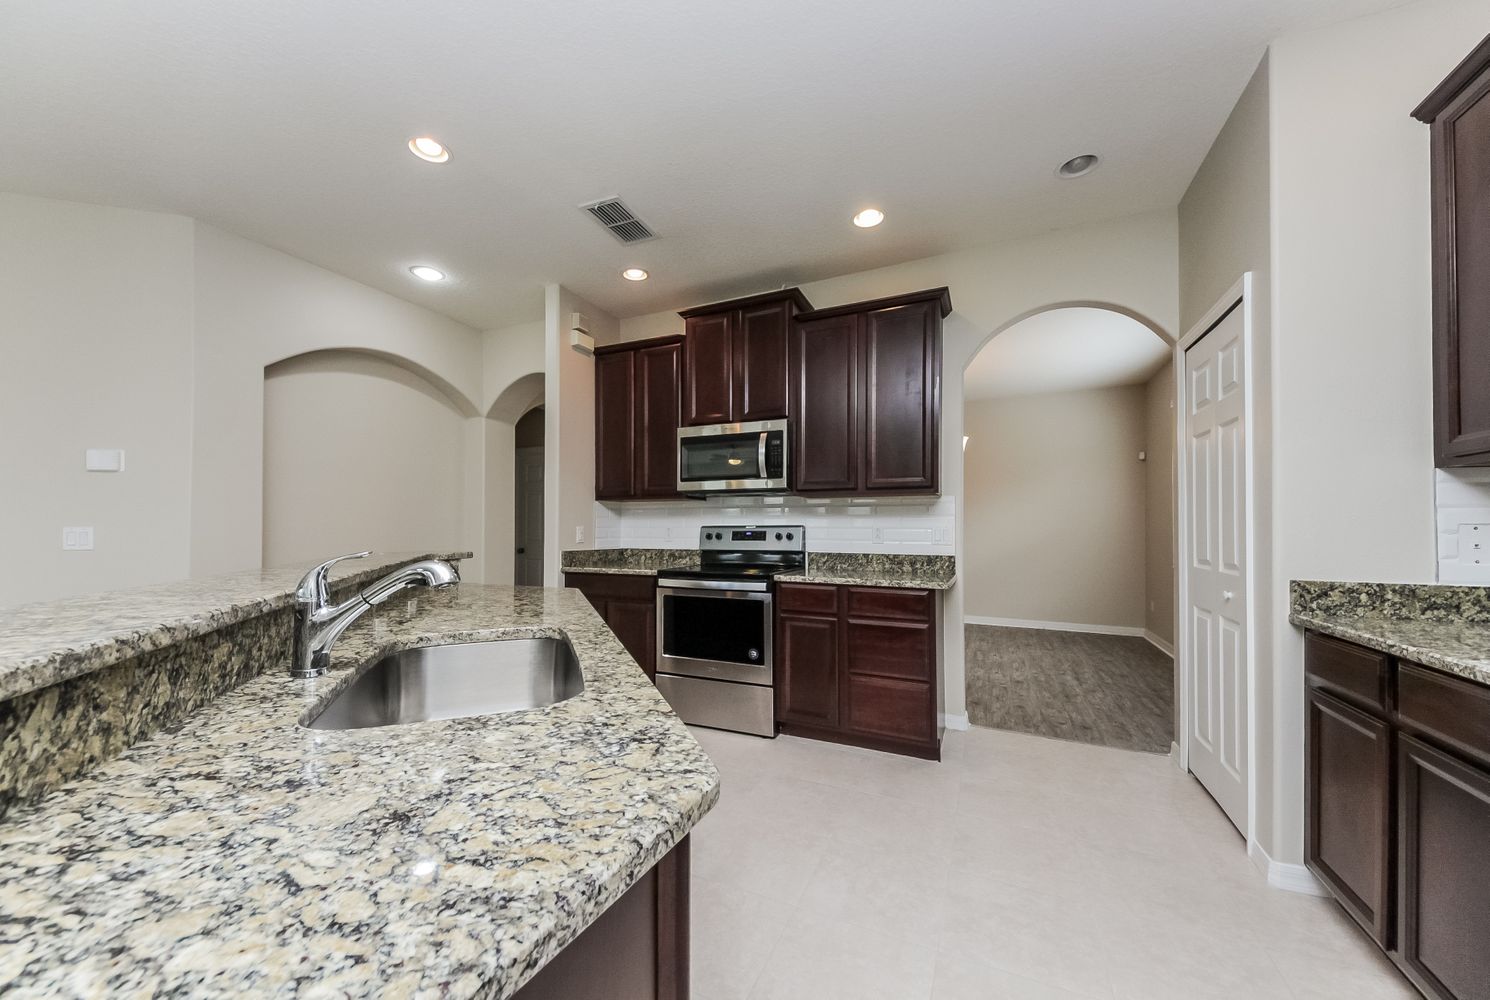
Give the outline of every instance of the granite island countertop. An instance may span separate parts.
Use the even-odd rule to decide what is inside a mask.
[[[913,555],[894,553],[827,553],[809,552],[806,569],[800,572],[778,574],[773,578],[779,582],[938,590],[949,590],[956,582],[955,557],[943,555]],[[698,550],[625,548],[621,549],[567,550],[562,555],[563,570],[567,573],[655,576],[659,569],[682,565],[697,566],[700,558]]]
[[[718,798],[718,772],[650,682],[578,591],[463,585],[442,591],[411,591],[366,614],[338,642],[327,677],[296,681],[276,671],[246,682],[170,731],[157,734],[0,823],[0,861],[7,885],[0,899],[0,993],[16,997],[84,995],[509,997],[686,835]],[[566,636],[576,652],[587,689],[569,700],[535,710],[361,730],[309,730],[299,726],[383,653],[464,640]]]
[[[1291,584],[1290,623],[1490,686],[1490,588],[1437,585],[1347,583],[1295,581]]]
[[[133,657],[211,632],[290,605],[299,582],[310,565],[240,572],[48,601],[0,609],[0,701],[102,669]],[[471,552],[428,552],[372,553],[366,558],[340,562],[327,574],[332,588],[364,584],[397,567],[423,558],[466,559]]]

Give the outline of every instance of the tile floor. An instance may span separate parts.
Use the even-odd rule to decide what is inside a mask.
[[[693,836],[693,1000],[1131,1000],[1310,1000],[1412,998],[1417,996],[1329,900],[1271,890],[1245,856],[1240,838],[1199,786],[1163,757],[983,729],[948,733],[941,765],[781,736],[775,741],[694,728],[723,775],[723,798]]]
[[[1173,734],[1173,701],[1174,673],[1172,659],[1142,638],[972,624],[965,626],[968,717],[976,725],[1113,747],[1169,754]]]

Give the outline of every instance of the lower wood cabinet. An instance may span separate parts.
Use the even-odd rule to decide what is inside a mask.
[[[574,572],[565,572],[565,586],[580,590],[596,609],[609,627],[650,678],[655,676],[656,656],[656,583],[655,576]]]
[[[582,1000],[586,998],[625,998],[629,1000],[687,1000],[690,995],[690,846],[687,836],[515,993],[515,1000]]]
[[[844,742],[939,760],[940,743],[937,719],[936,597],[933,591],[782,583],[776,593],[776,689],[778,729],[789,734]]]
[[[1311,633],[1304,642],[1308,706],[1306,718],[1306,863],[1348,912],[1383,949],[1420,991],[1433,1000],[1490,1000],[1490,949],[1484,945],[1490,922],[1490,869],[1485,853],[1490,841],[1490,688],[1343,641]]]

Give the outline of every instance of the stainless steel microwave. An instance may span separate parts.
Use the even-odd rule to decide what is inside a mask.
[[[680,428],[678,432],[678,492],[691,495],[729,493],[785,493],[789,490],[787,420],[762,421]]]

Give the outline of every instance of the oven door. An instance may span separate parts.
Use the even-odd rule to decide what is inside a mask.
[[[736,582],[701,580],[661,580],[657,592],[657,673],[763,685],[773,684],[772,617],[772,595],[760,581]]]

